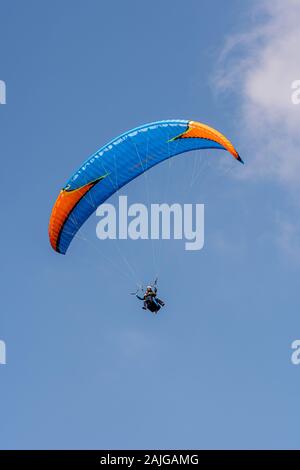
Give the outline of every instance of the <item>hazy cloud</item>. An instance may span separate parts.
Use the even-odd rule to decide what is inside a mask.
[[[243,130],[241,151],[250,165],[246,165],[244,173],[248,176],[260,175],[278,180],[290,187],[300,182],[300,104],[292,104],[292,83],[296,80],[300,80],[300,30],[299,26],[300,10],[300,0],[277,0],[261,2],[255,6],[248,31],[228,37],[220,56],[216,78],[216,86],[218,90],[230,92],[234,94],[237,99],[233,108],[233,112]]]

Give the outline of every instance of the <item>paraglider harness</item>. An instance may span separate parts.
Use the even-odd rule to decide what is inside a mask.
[[[164,302],[156,296],[157,292],[157,278],[151,287],[151,290],[146,290],[143,296],[139,295],[139,292],[144,288],[140,287],[139,287],[137,291],[134,294],[138,299],[143,301],[145,303],[144,304],[143,308],[150,311],[155,314],[164,306]]]

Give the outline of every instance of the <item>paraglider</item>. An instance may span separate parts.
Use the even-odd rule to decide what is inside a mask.
[[[206,125],[195,121],[183,120],[165,120],[144,125],[129,131],[121,135],[102,147],[87,160],[81,166],[71,177],[60,192],[52,210],[49,225],[49,236],[51,245],[55,251],[62,254],[66,253],[71,242],[80,228],[94,211],[113,194],[132,180],[156,165],[173,156],[193,150],[204,149],[219,149],[226,150],[238,161],[243,162],[233,145],[226,137],[216,130]]]
[[[124,133],[102,147],[82,164],[70,178],[60,192],[52,210],[49,225],[49,237],[52,248],[58,253],[65,254],[77,232],[93,212],[112,195],[135,178],[156,165],[170,158],[193,150],[210,149],[219,149],[227,151],[238,161],[244,163],[231,142],[222,134],[213,128],[199,122],[187,120],[165,120],[143,125]],[[164,306],[164,302],[157,297],[156,281],[153,286],[149,286],[142,296],[134,293],[138,299],[143,300],[143,308],[156,314]]]
[[[148,310],[155,314],[157,314],[161,308],[165,306],[165,305],[164,301],[157,297],[157,279],[156,279],[153,285],[148,285],[143,295],[144,296],[139,295],[139,288],[138,290],[135,294],[138,299],[143,301],[143,307],[141,307],[145,310]]]

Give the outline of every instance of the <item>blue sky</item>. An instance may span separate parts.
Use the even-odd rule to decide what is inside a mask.
[[[268,54],[280,28],[270,12],[272,2],[266,2],[268,11],[258,18],[250,1],[191,1],[185,4],[176,0],[154,1],[21,2],[1,1],[0,77],[7,85],[7,105],[0,106],[1,198],[1,278],[0,339],[7,343],[7,365],[0,367],[0,449],[88,448],[298,448],[298,393],[300,370],[290,362],[292,340],[299,338],[299,238],[297,188],[298,154],[294,130],[300,111],[266,98],[262,91],[272,71],[273,60]],[[52,252],[47,234],[50,211],[60,188],[84,159],[117,134],[144,123],[167,118],[195,119],[216,127],[233,141],[247,164],[243,167],[218,150],[191,155],[189,160],[178,157],[151,170],[148,175],[151,202],[205,203],[205,247],[199,252],[185,252],[182,242],[100,242],[95,238],[96,215],[85,224],[84,235],[90,242],[75,239],[66,257]],[[139,303],[129,295],[137,281],[148,282],[158,271],[160,282],[160,293],[168,305],[157,318],[142,311]],[[131,202],[147,202],[146,180],[140,177],[123,190]],[[259,52],[261,61],[255,70],[253,59]],[[276,134],[278,114],[284,124]],[[262,31],[271,17],[273,28]],[[280,12],[279,2],[274,2],[274,13]],[[289,80],[298,79],[293,68]],[[292,30],[284,24],[284,32]],[[237,44],[243,47],[230,51]]]

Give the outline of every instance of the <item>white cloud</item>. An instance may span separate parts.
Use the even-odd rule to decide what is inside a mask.
[[[291,187],[300,182],[300,104],[296,105],[292,103],[292,83],[296,80],[300,80],[300,0],[271,0],[257,3],[248,31],[229,37],[220,56],[216,78],[216,85],[218,90],[229,91],[235,95],[237,104],[236,115],[240,127],[244,129],[240,151],[248,164],[245,168],[247,176],[259,175],[266,177],[274,178]]]

